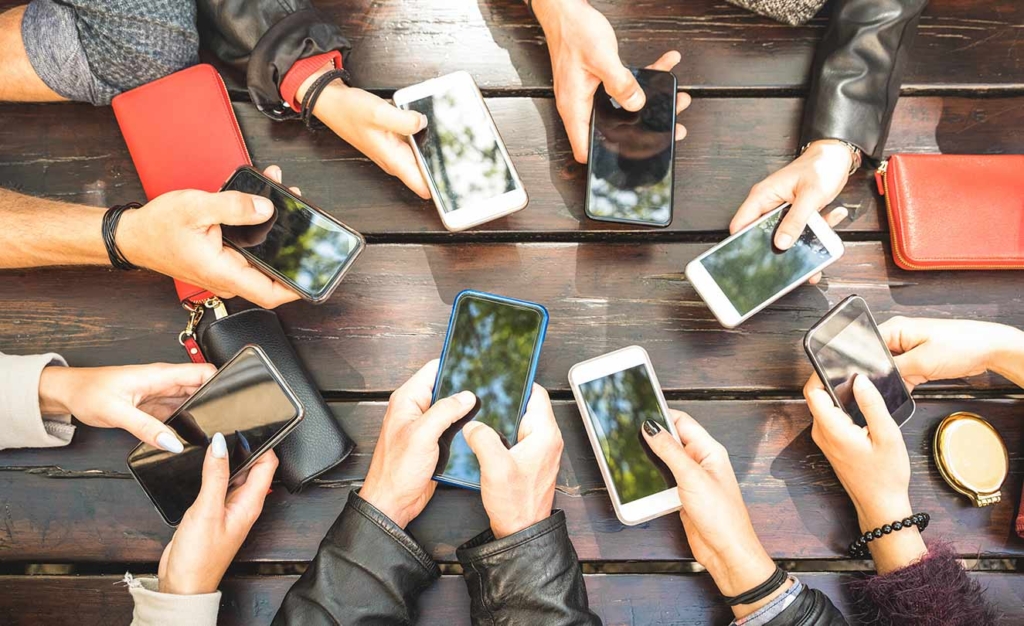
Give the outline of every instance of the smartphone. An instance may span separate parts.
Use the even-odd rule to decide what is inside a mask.
[[[472,391],[478,399],[476,407],[465,417],[450,427],[439,441],[440,455],[434,478],[439,482],[479,490],[480,480],[479,463],[460,431],[469,421],[475,419],[493,428],[509,448],[517,441],[519,422],[527,407],[548,322],[547,310],[538,304],[470,290],[457,294],[453,309],[434,387],[433,402],[464,390]]]
[[[202,470],[207,449],[214,434],[220,431],[227,441],[232,481],[238,478],[263,454],[274,447],[299,425],[303,417],[303,409],[295,394],[262,349],[249,344],[241,350],[176,410],[166,423],[184,445],[184,450],[176,455],[142,442],[127,457],[127,466],[167,524],[175,527],[198,496],[202,482]]]
[[[443,223],[449,231],[461,231],[523,209],[528,204],[528,196],[476,84],[468,73],[459,71],[396,91],[393,98],[398,108],[420,112],[427,117],[427,127],[411,138],[413,150]]]
[[[224,240],[239,252],[259,270],[297,292],[303,299],[315,303],[323,302],[330,297],[365,246],[365,241],[361,234],[308,203],[251,167],[243,166],[233,173],[221,190],[232,190],[268,198],[274,205],[275,215],[265,223],[254,225],[221,225]]]
[[[789,205],[783,205],[693,260],[686,267],[684,274],[721,324],[727,328],[734,328],[839,259],[845,253],[842,241],[819,214],[814,213],[800,237],[788,250],[780,251],[773,245],[773,237]]]
[[[836,405],[841,408],[860,426],[866,426],[866,421],[854,397],[852,387],[854,377],[858,375],[867,376],[879,391],[884,399],[889,412],[900,428],[913,416],[916,406],[891,354],[864,299],[855,295],[845,299],[830,311],[807,332],[804,338],[804,348],[813,366]]]
[[[673,200],[677,80],[671,72],[645,69],[632,70],[646,96],[646,104],[639,112],[631,112],[624,109],[600,85],[595,95],[592,118],[585,213],[595,220],[664,227],[672,222]]]
[[[611,499],[616,516],[624,525],[635,525],[680,509],[681,505],[675,480],[669,468],[653,452],[642,435],[642,425],[649,419],[656,422],[678,439],[672,420],[668,416],[668,409],[648,354],[640,346],[631,346],[574,365],[569,372],[569,382]]]

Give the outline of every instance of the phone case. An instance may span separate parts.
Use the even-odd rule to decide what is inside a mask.
[[[276,451],[280,461],[278,475],[291,494],[299,491],[314,478],[338,465],[347,458],[355,446],[323,399],[287,338],[276,314],[264,309],[254,308],[239,312],[213,322],[201,333],[200,342],[209,360],[216,365],[222,364],[246,344],[258,344],[273,360],[305,409],[303,421],[291,435],[279,444]]]
[[[517,418],[516,429],[513,435],[513,441],[517,441],[519,423],[531,397],[532,389],[549,320],[549,315],[547,310],[544,306],[530,302],[474,290],[464,290],[458,293],[454,301],[444,344],[438,368],[438,374],[434,383],[434,394],[430,404],[437,402],[437,390],[440,385],[440,378],[447,355],[450,337],[455,319],[455,313],[462,299],[467,296],[472,296],[497,302],[534,309],[541,314],[541,323],[538,334],[537,346],[532,357],[529,371],[527,377],[527,391],[520,414]],[[460,480],[450,478],[442,474],[435,474],[433,478],[439,483],[476,490],[480,488],[479,484],[466,483]]]

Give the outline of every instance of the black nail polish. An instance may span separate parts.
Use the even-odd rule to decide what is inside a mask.
[[[646,433],[650,436],[656,436],[662,429],[660,425],[654,421],[650,419],[644,421],[643,427]]]

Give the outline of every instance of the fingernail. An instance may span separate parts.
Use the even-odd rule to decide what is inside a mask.
[[[213,436],[211,446],[212,450],[212,454],[215,458],[222,459],[227,458],[227,445],[223,434],[218,432]]]
[[[860,374],[857,374],[854,379],[854,387],[863,391],[868,389],[870,385],[868,378]]]
[[[162,432],[156,437],[156,442],[159,447],[164,450],[176,454],[183,452],[183,446],[182,442],[169,432]]]
[[[464,407],[472,407],[476,402],[476,396],[472,392],[468,391],[462,391],[454,396],[457,401]]]
[[[652,420],[647,418],[643,424],[643,429],[649,436],[653,437],[660,433],[662,429],[660,425]]]
[[[644,105],[644,89],[638,89],[630,94],[626,101],[621,104],[629,110],[636,110]]]
[[[776,238],[776,246],[780,249],[784,250],[789,248],[793,242],[793,238],[791,235],[784,233],[779,233]]]
[[[272,216],[274,212],[274,205],[269,199],[261,196],[253,196],[253,204],[256,212],[260,217],[268,218]]]
[[[849,211],[844,207],[837,207],[833,212],[837,219],[837,221],[841,221],[849,216]]]
[[[280,183],[282,182],[282,172],[279,166],[272,166],[268,168],[269,172],[269,177],[273,179],[275,182]]]
[[[420,123],[417,132],[421,131],[426,128],[428,124],[428,120],[426,116],[422,114],[419,114],[420,119]]]

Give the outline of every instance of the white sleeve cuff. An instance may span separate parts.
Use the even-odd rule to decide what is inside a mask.
[[[169,624],[186,624],[190,626],[216,626],[221,597],[221,591],[206,594],[190,595],[179,595],[158,592],[158,578],[134,578],[129,572],[124,579],[134,602],[132,626],[165,626]]]
[[[71,440],[76,428],[71,423],[71,415],[41,416],[39,402],[39,385],[42,372],[47,366],[67,366],[66,362],[59,354],[49,353],[40,355],[20,356],[0,354],[0,450],[8,448],[40,448],[66,446]]]

